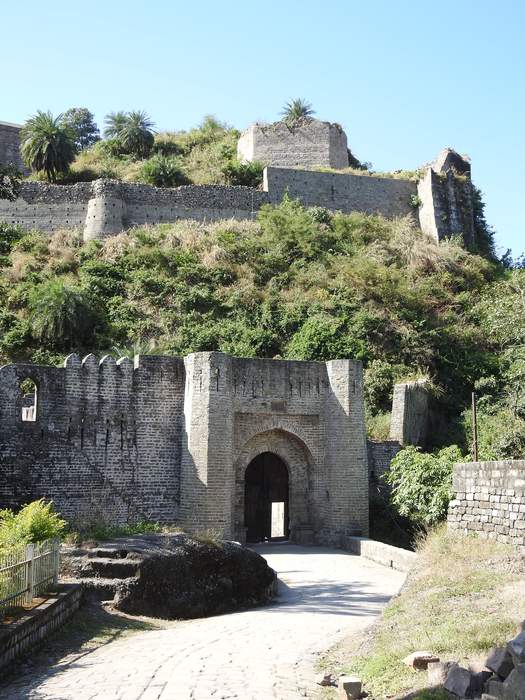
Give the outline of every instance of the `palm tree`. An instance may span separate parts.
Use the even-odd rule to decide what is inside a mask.
[[[72,286],[59,279],[44,281],[32,289],[29,295],[29,307],[32,332],[35,339],[48,347],[67,350],[73,347],[81,347],[92,343],[95,330],[102,320],[98,313],[93,301],[84,290]]]
[[[54,182],[58,173],[67,172],[75,157],[76,152],[74,135],[69,128],[62,123],[63,115],[59,115],[55,118],[49,111],[45,112],[39,110],[35,115],[29,118],[22,128],[20,136],[21,140],[21,152],[24,162],[34,171],[45,171],[48,180]]]
[[[284,118],[284,121],[288,123],[292,123],[302,118],[311,118],[315,113],[310,103],[303,99],[297,98],[286,103],[281,113]]]
[[[105,121],[104,137],[108,139],[119,139],[120,134],[127,120],[127,113],[122,111],[117,112],[113,112],[106,116],[104,121]]]
[[[120,141],[125,150],[135,156],[144,158],[148,156],[154,141],[154,123],[144,111],[131,111],[126,116],[126,120],[122,129],[117,137]]]

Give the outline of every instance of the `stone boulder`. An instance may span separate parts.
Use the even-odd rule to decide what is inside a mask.
[[[151,548],[142,547],[138,555],[137,570],[135,576],[122,580],[117,586],[113,604],[117,609],[130,614],[157,617],[168,619],[188,619],[229,612],[262,604],[268,602],[274,594],[276,586],[276,574],[259,554],[235,542],[201,540],[182,534],[159,538]]]

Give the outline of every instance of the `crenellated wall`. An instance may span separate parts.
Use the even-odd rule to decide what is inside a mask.
[[[62,368],[19,364],[0,367],[0,507],[15,507],[39,497],[52,498],[58,510],[69,518],[85,521],[123,522],[140,519],[183,523],[193,530],[218,529],[226,536],[244,540],[244,473],[251,460],[265,450],[279,455],[288,467],[290,486],[290,527],[293,540],[339,543],[344,535],[368,532],[368,477],[362,393],[362,363],[342,359],[326,363],[241,359],[215,352],[193,354],[184,359],[154,356],[121,359],[69,356]],[[23,420],[33,396],[24,396],[21,385],[30,377],[37,387],[35,420]]]

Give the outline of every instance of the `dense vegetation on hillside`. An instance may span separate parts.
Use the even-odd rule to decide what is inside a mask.
[[[500,421],[513,432],[508,444],[516,445],[524,434],[520,402],[509,389],[520,371],[509,354],[509,337],[521,318],[508,318],[508,327],[493,323],[494,301],[500,300],[505,319],[512,311],[513,280],[521,279],[522,271],[506,273],[500,264],[466,251],[456,239],[436,246],[406,219],[394,221],[361,214],[333,214],[320,208],[306,209],[287,199],[280,206],[263,208],[254,222],[222,222],[206,225],[188,221],[133,230],[102,242],[81,243],[73,232],[58,232],[51,237],[2,225],[0,291],[0,352],[3,362],[26,359],[39,362],[59,362],[68,352],[158,352],[181,355],[192,351],[217,349],[237,355],[326,360],[335,357],[356,357],[365,362],[366,392],[370,429],[380,436],[389,410],[393,381],[428,375],[447,419],[446,428],[435,440],[436,444],[467,443],[457,420],[468,401],[469,393],[476,384],[485,395],[481,408],[494,435],[486,440],[487,454],[502,437]]]
[[[190,130],[154,133],[152,123],[145,113],[139,112],[110,114],[106,120],[105,140],[90,135],[97,128],[93,121],[76,133],[68,114],[55,118],[48,113],[40,112],[25,125],[22,135],[22,143],[27,152],[26,163],[36,170],[32,177],[39,179],[51,179],[61,184],[93,180],[99,178],[111,178],[131,182],[140,182],[162,187],[171,187],[187,184],[221,184],[258,186],[262,180],[262,165],[256,162],[245,164],[239,162],[236,156],[239,131],[211,116],[205,117],[200,125]],[[51,176],[45,170],[42,159],[31,159],[32,154],[48,144],[47,154],[56,152],[56,129],[66,118],[71,145],[84,141],[86,146],[76,148],[76,153]],[[75,112],[83,112],[88,110],[69,110]]]

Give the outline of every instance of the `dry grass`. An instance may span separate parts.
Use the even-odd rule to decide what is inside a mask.
[[[411,652],[423,649],[436,653],[441,659],[458,661],[463,665],[476,661],[483,661],[491,647],[503,644],[514,635],[525,614],[522,579],[525,572],[525,558],[513,548],[473,537],[464,538],[448,535],[443,526],[431,534],[418,546],[419,560],[400,594],[387,606],[382,617],[358,653],[343,662],[332,652],[322,660],[322,667],[355,673],[363,679],[365,689],[377,700],[395,696],[404,698],[410,692],[418,691],[412,698],[440,697],[426,690],[426,674],[412,671],[400,661]]]

